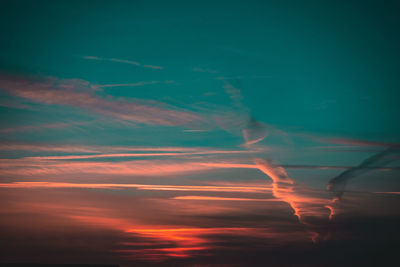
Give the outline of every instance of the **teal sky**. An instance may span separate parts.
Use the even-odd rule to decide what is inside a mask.
[[[193,3],[177,2],[167,3],[148,1],[135,1],[129,4],[123,1],[110,2],[104,1],[94,5],[60,1],[43,4],[15,1],[7,3],[2,15],[1,69],[6,72],[20,72],[27,74],[54,76],[61,78],[77,78],[100,84],[174,80],[177,84],[146,85],[140,88],[112,88],[106,92],[111,95],[141,98],[162,99],[171,98],[175,101],[189,104],[204,101],[226,105],[229,100],[217,94],[204,99],[203,95],[208,92],[221,92],[221,81],[212,79],[216,77],[240,77],[244,102],[257,119],[287,129],[379,140],[386,139],[394,141],[399,136],[398,111],[399,86],[398,69],[400,40],[397,31],[399,21],[394,3],[378,4],[368,1],[361,5],[356,2],[316,4],[312,2],[294,3],[264,3],[259,1],[212,3],[203,2]],[[113,62],[84,61],[83,56],[92,56],[130,60],[163,67],[163,70],[155,70]],[[194,72],[195,68],[216,71],[216,73]]]
[[[274,216],[293,226],[290,231],[268,221],[285,242],[271,246],[278,249],[288,244],[309,250],[310,232],[314,243],[330,240],[332,223],[320,222],[335,215],[346,222],[355,211],[371,219],[368,223],[384,216],[392,223],[399,215],[396,209],[400,189],[398,159],[400,138],[399,109],[400,66],[399,3],[395,1],[135,1],[1,1],[0,22],[1,41],[0,46],[0,161],[3,167],[0,173],[0,197],[9,204],[0,206],[2,214],[27,214],[30,208],[27,199],[36,205],[32,224],[39,228],[49,224],[57,229],[66,225],[43,216],[53,216],[54,209],[42,203],[54,202],[77,232],[90,226],[120,232],[113,240],[124,243],[133,226],[172,227],[208,229],[204,234],[192,238],[193,244],[179,243],[157,232],[135,232],[142,240],[128,241],[143,244],[153,237],[161,241],[150,248],[161,253],[160,259],[141,247],[144,254],[162,261],[172,258],[189,258],[193,263],[208,262],[199,251],[207,251],[221,260],[223,254],[217,244],[226,242],[210,235],[236,235],[232,227],[249,228],[249,239],[266,227],[257,216]],[[266,180],[270,199],[280,203],[261,212],[264,202],[245,205],[264,195],[254,189],[241,192],[213,191],[193,194],[189,186],[238,186],[259,187]],[[116,248],[104,246],[99,249],[110,256],[107,261],[130,265],[114,253]],[[33,259],[26,248],[19,251],[9,250],[9,262],[18,258]],[[11,216],[0,231],[22,231],[12,224],[19,218]],[[348,240],[357,235],[350,226],[343,230],[343,244],[351,246]],[[126,196],[134,209],[140,215],[129,217],[131,207],[124,206]],[[41,232],[34,227],[22,232],[23,237]],[[167,185],[184,186],[188,193],[171,190]],[[134,256],[134,261],[150,264],[154,261]],[[157,189],[143,189],[137,184],[162,186]],[[228,223],[231,215],[239,218],[235,226]],[[195,200],[198,195],[222,199]],[[153,218],[150,211],[161,212],[160,219]],[[220,204],[240,201],[239,207]],[[117,190],[113,184],[131,184]],[[80,260],[77,251],[69,259]],[[104,213],[103,218],[96,212],[97,208]],[[330,184],[334,192],[325,192]],[[250,218],[241,224],[243,216]],[[189,265],[178,260],[176,264]],[[381,204],[388,208],[379,210]]]

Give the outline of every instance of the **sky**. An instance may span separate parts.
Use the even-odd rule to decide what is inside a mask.
[[[400,238],[399,226],[400,183],[399,64],[400,60],[399,5],[397,1],[52,1],[3,1],[0,16],[0,166],[0,262],[117,264],[121,266],[354,266],[381,265],[396,258],[396,247]]]

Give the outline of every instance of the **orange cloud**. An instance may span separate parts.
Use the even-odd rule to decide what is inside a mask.
[[[46,151],[50,152],[54,151],[61,152],[86,153],[105,153],[121,151],[139,151],[143,152],[148,151],[173,152],[192,152],[197,151],[210,150],[207,148],[181,147],[141,147],[119,146],[99,146],[77,145],[53,144],[49,144],[43,143],[39,144],[25,143],[9,142],[4,143],[0,143],[0,150],[6,150],[10,151],[14,150],[23,151],[30,151],[37,152]]]
[[[26,157],[23,159],[42,160],[58,160],[79,159],[103,158],[124,157],[142,157],[173,156],[190,156],[195,155],[218,154],[246,154],[260,152],[258,151],[251,151],[225,150],[227,151],[219,150],[199,150],[201,151],[191,152],[167,153],[166,152],[160,153],[123,153],[107,154],[85,155],[78,155],[56,156],[48,156]]]
[[[265,199],[245,198],[238,198],[220,197],[200,196],[177,196],[179,197],[175,197],[172,199],[183,200],[204,200],[209,201],[207,200],[216,201],[258,201],[262,202],[281,201],[277,199]]]
[[[283,168],[279,166],[276,166],[269,161],[261,159],[255,159],[255,163],[261,171],[271,178],[273,182],[272,185],[272,194],[277,198],[289,204],[291,208],[292,208],[300,223],[306,225],[310,228],[318,228],[317,224],[323,222],[325,217],[327,218],[332,216],[333,210],[329,205],[329,199],[318,197],[314,197],[302,194],[296,191],[301,189],[289,176]],[[319,233],[315,231],[312,239],[315,243],[319,238]],[[328,210],[330,211],[330,215],[328,215]]]
[[[139,184],[113,184],[109,183],[105,184],[94,183],[90,184],[78,183],[45,182],[14,182],[12,183],[1,183],[0,188],[77,188],[100,189],[135,188],[141,190],[166,191],[181,191],[214,192],[230,192],[253,193],[266,193],[271,192],[271,188],[267,186],[259,187],[261,186],[200,186],[178,185],[161,185]]]

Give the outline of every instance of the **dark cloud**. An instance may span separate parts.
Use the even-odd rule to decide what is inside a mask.
[[[369,171],[374,168],[381,168],[391,163],[400,159],[400,149],[397,147],[392,147],[388,149],[378,153],[366,159],[357,166],[348,169],[330,180],[327,186],[328,191],[334,192],[339,199],[341,197],[345,189],[346,183],[351,179],[361,175]]]

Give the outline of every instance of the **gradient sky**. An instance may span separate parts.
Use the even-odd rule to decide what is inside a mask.
[[[392,1],[133,1],[1,1],[0,28],[2,35],[0,45],[0,262],[81,263],[107,263],[128,266],[352,266],[381,263],[395,258],[395,245],[399,242],[400,149],[399,98],[400,27],[399,2]]]

